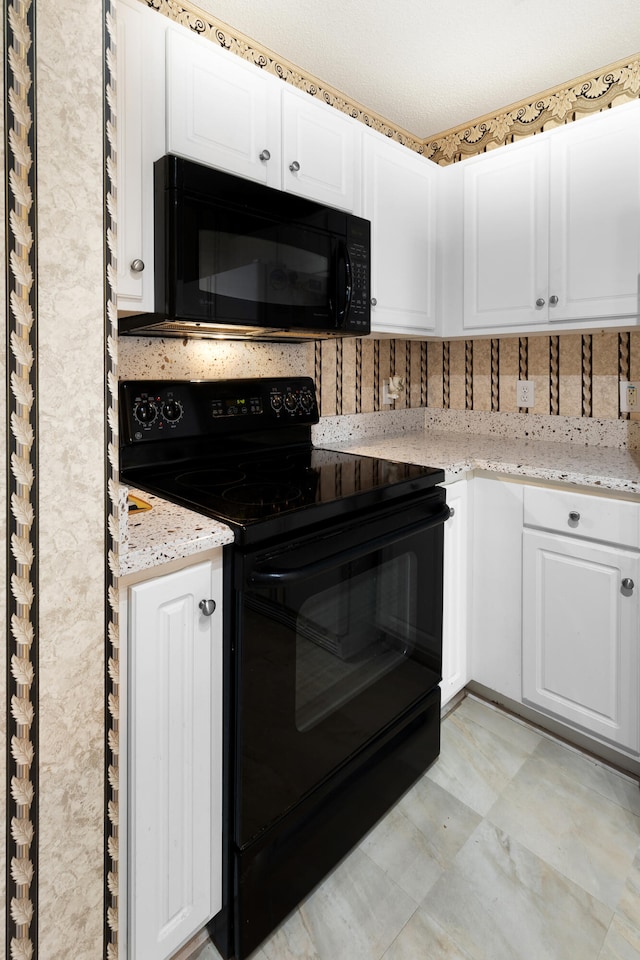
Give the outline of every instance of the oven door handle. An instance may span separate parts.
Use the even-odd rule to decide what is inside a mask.
[[[280,568],[269,563],[257,564],[248,576],[248,582],[255,585],[288,584],[320,573],[360,558],[368,553],[404,539],[415,534],[444,523],[450,515],[449,507],[445,504],[439,511],[422,522],[412,524],[381,536],[370,539],[361,544],[303,566]]]

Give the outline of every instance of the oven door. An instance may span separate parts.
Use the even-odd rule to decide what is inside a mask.
[[[275,550],[236,553],[236,714],[235,843],[243,848],[376,739],[383,736],[441,680],[443,525],[448,514],[443,491],[434,487],[420,502],[405,509],[386,509],[374,517],[294,541]]]

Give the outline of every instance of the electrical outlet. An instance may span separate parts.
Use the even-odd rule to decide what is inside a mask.
[[[620,381],[620,412],[631,412],[640,409],[640,382],[636,382]]]
[[[516,398],[517,406],[529,408],[535,406],[535,388],[534,381],[528,380],[518,380],[517,383]]]

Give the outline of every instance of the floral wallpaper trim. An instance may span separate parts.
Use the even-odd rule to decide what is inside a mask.
[[[10,506],[8,520],[9,554],[7,560],[7,645],[7,875],[6,956],[14,960],[37,960],[38,846],[38,687],[38,487],[37,464],[38,442],[37,405],[37,271],[35,121],[35,5],[29,0],[18,0],[4,4],[4,24],[6,77],[5,98],[5,161],[8,171],[6,186],[7,285],[8,403],[7,453],[10,466],[7,495]]]
[[[375,130],[439,164],[445,165],[507,143],[514,139],[539,133],[546,125],[571,122],[588,113],[598,112],[610,106],[615,99],[627,100],[640,98],[640,54],[604,67],[593,73],[555,87],[535,96],[436,135],[423,139],[398,126],[339,91],[284,59],[264,46],[186,0],[140,0],[145,4],[266,71],[275,75]]]
[[[124,860],[120,848],[120,769],[119,764],[120,644],[118,614],[118,561],[121,501],[118,482],[118,405],[116,275],[117,212],[116,195],[117,174],[116,95],[116,26],[113,0],[103,0],[103,38],[105,81],[105,181],[104,213],[106,229],[105,268],[105,372],[106,394],[106,479],[107,499],[105,505],[107,560],[105,647],[106,669],[105,702],[105,779],[106,801],[105,832],[104,907],[104,960],[119,960],[119,866]]]
[[[554,88],[506,108],[494,115],[487,115],[423,141],[423,154],[439,164],[448,164],[485,151],[489,148],[506,144],[514,139],[532,135],[543,130],[545,125],[571,122],[582,116],[608,108],[616,99],[631,100],[640,98],[640,54],[628,60],[623,60],[566,84]]]

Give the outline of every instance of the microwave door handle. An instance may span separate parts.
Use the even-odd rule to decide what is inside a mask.
[[[450,515],[449,507],[445,504],[438,512],[428,518],[424,522],[410,525],[381,536],[370,539],[363,543],[320,560],[314,561],[302,567],[280,569],[268,563],[256,565],[248,578],[248,582],[255,585],[289,584],[324,572],[346,563],[356,560],[374,550],[380,549],[420,532],[444,523]]]
[[[337,321],[342,322],[347,316],[350,309],[352,298],[352,270],[351,261],[347,244],[345,241],[340,241],[339,248],[338,261],[341,253],[343,255],[345,267],[345,295],[344,306],[342,310],[338,309]]]

